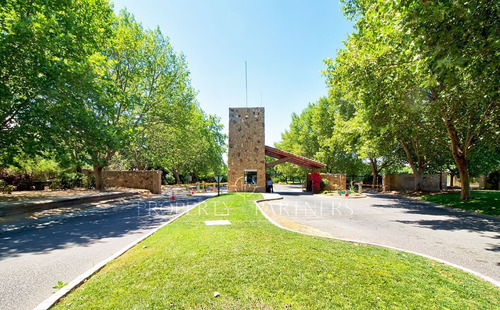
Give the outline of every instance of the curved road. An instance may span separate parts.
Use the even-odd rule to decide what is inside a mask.
[[[299,186],[285,186],[275,185],[275,192],[281,194],[284,199],[270,202],[272,209],[275,213],[295,222],[316,228],[338,238],[374,243],[400,248],[436,257],[481,273],[500,282],[500,219],[482,217],[471,213],[437,207],[432,204],[390,195],[376,194],[367,194],[368,198],[353,198],[320,196],[303,193]]]
[[[57,290],[52,288],[59,282],[69,283],[78,276],[153,229],[164,224],[176,215],[213,195],[208,193],[189,197],[181,196],[174,202],[170,201],[170,196],[163,195],[150,199],[138,199],[87,210],[46,223],[27,228],[0,233],[0,309],[32,309]]]

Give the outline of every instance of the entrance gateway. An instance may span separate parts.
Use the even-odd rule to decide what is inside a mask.
[[[229,108],[229,115],[228,171],[228,192],[265,192],[266,188],[266,169],[285,162],[289,162],[306,168],[310,170],[318,170],[327,166],[323,163],[287,152],[271,147],[265,145],[265,128],[264,107],[258,107],[256,108]],[[265,155],[278,159],[276,161],[266,164]]]

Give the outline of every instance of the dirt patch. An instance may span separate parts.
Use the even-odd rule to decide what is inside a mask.
[[[436,191],[411,191],[400,190],[396,191],[387,191],[382,193],[392,195],[406,197],[406,198],[421,199],[422,194],[423,195],[435,195],[444,193],[448,193],[457,192],[456,190]]]
[[[35,191],[37,190],[29,191],[15,191],[10,194],[0,193],[0,203],[3,202],[27,201],[30,200],[41,200],[60,197],[67,197],[71,198],[73,196],[88,195],[109,192],[135,192],[139,193],[143,196],[148,196],[152,194],[147,190],[142,189],[120,188],[110,188],[103,191],[99,191],[80,188],[74,188],[76,189],[64,190],[47,190]]]
[[[265,214],[272,219],[277,223],[282,226],[289,229],[300,232],[308,234],[320,236],[325,237],[332,237],[332,235],[330,234],[309,226],[297,223],[288,219],[287,219],[273,211],[272,207],[269,203],[263,202],[258,204]]]
[[[49,217],[62,215],[66,214],[75,213],[88,209],[93,208],[93,209],[98,208],[103,208],[108,207],[112,204],[106,201],[105,202],[99,203],[89,204],[75,205],[70,208],[67,207],[55,208],[32,213],[27,215],[27,217],[33,219],[37,219]],[[119,203],[124,202],[128,199],[124,198],[116,199],[112,200],[112,203]]]
[[[324,197],[329,197],[344,198],[348,199],[355,198],[365,198],[368,196],[361,194],[356,193],[354,194],[350,194],[347,196],[346,197],[344,193],[344,195],[340,195],[336,193],[332,193],[326,194],[320,193],[322,194],[314,194],[316,195]]]

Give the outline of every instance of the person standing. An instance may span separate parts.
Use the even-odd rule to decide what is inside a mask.
[[[267,180],[266,184],[267,186],[267,192],[271,192],[272,193],[274,192],[273,187],[273,183],[272,179],[268,179],[270,180]]]

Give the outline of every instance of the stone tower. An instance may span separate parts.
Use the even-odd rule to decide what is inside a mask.
[[[264,108],[229,108],[229,130],[228,163],[228,192],[265,192],[266,186],[265,163],[265,141]]]

